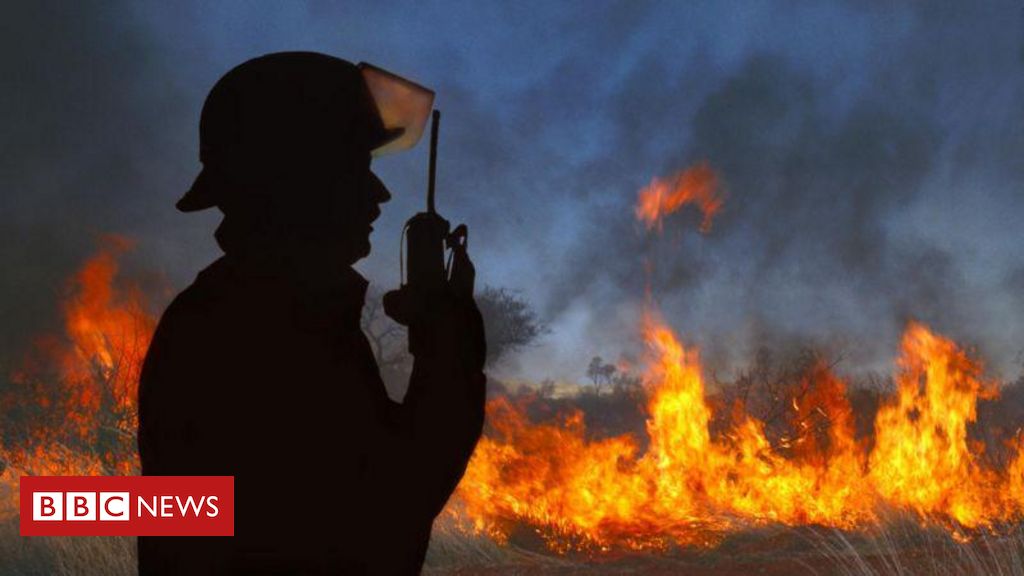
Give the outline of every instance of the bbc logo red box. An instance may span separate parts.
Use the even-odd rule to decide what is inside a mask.
[[[234,536],[234,477],[210,476],[55,477],[22,476],[20,480],[20,533],[24,536]]]

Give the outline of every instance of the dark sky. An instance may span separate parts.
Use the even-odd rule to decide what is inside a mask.
[[[915,317],[981,350],[998,375],[1015,375],[1024,343],[1024,7],[1020,0],[969,2],[443,2],[391,3],[24,1],[5,10],[0,36],[3,88],[0,92],[0,271],[0,357],[7,363],[29,336],[52,324],[63,279],[94,249],[96,235],[112,231],[137,238],[133,268],[163,275],[178,290],[218,254],[212,236],[219,214],[179,215],[172,206],[197,171],[197,118],[206,92],[224,71],[246,59],[270,51],[308,49],[375,63],[436,88],[443,116],[438,208],[450,219],[469,223],[480,282],[520,290],[551,324],[552,334],[503,369],[509,375],[579,378],[592,354],[615,358],[636,348],[638,311],[644,299],[644,261],[653,262],[652,290],[670,324],[703,348],[713,367],[727,369],[756,347],[811,343],[843,353],[848,369],[887,367],[905,321]],[[630,210],[640,186],[698,161],[707,161],[719,174],[729,197],[709,236],[696,233],[699,216],[691,210],[669,218],[663,237],[646,234]],[[359,267],[378,286],[397,282],[399,229],[424,200],[426,146],[376,162],[376,169],[395,194],[374,234],[375,253]]]

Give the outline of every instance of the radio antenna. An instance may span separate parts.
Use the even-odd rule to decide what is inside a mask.
[[[430,144],[429,169],[428,176],[427,205],[427,212],[432,214],[436,213],[435,206],[435,185],[438,137],[440,115],[440,111],[436,109],[432,111],[432,118]]]

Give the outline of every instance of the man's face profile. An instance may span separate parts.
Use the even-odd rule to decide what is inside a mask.
[[[302,194],[307,194],[315,199],[302,207],[304,213],[296,219],[296,225],[307,229],[296,233],[309,237],[346,264],[352,264],[369,255],[371,248],[370,237],[373,231],[373,223],[381,214],[380,205],[390,200],[390,192],[370,169],[371,159],[367,153],[359,156],[359,160],[346,161],[337,165],[327,174],[299,186],[307,186],[315,189],[298,191]]]

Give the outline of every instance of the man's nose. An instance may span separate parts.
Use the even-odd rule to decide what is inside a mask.
[[[373,202],[380,204],[388,202],[391,198],[391,194],[379,177],[371,171],[369,177],[367,185],[369,186],[369,195]]]

